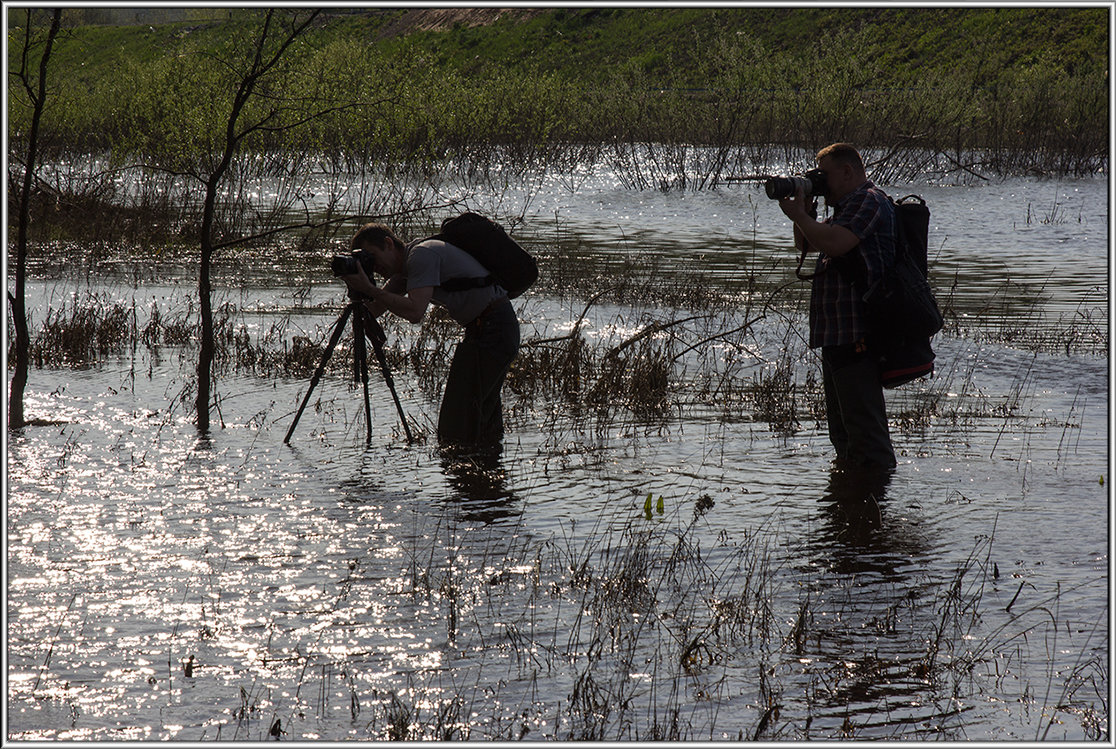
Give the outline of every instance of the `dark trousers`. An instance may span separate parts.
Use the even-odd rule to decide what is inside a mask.
[[[501,389],[507,372],[517,353],[520,341],[519,323],[511,303],[505,300],[488,309],[475,321],[466,326],[464,337],[457,345],[448,374],[439,415],[438,438],[443,445],[467,450],[490,449],[498,445],[503,436]]]
[[[857,351],[857,344],[822,347],[822,369],[827,411],[829,437],[836,450],[838,461],[857,468],[892,468],[897,464],[890,438],[882,386],[879,381],[876,357],[866,351]]]

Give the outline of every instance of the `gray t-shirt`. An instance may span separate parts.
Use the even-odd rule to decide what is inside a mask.
[[[406,259],[407,291],[415,288],[434,287],[433,301],[444,307],[453,319],[463,325],[470,323],[493,301],[507,296],[506,291],[497,284],[457,291],[447,291],[442,288],[443,283],[454,278],[482,278],[490,274],[472,255],[453,245],[439,240],[429,239],[419,241],[409,246]]]

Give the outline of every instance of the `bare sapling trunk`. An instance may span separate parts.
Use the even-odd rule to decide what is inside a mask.
[[[14,372],[9,396],[8,413],[8,429],[19,429],[26,425],[24,406],[24,395],[28,379],[30,355],[30,337],[26,313],[26,264],[30,218],[30,203],[38,157],[40,128],[47,95],[47,68],[54,42],[60,29],[61,9],[53,9],[51,23],[39,63],[37,80],[33,79],[29,69],[29,60],[32,43],[32,11],[28,8],[20,69],[13,74],[25,90],[32,105],[32,116],[28,137],[25,168],[18,201],[19,207],[17,225],[15,294],[9,293],[16,337]]]
[[[210,279],[213,249],[212,233],[213,217],[213,202],[207,189],[201,241],[198,294],[201,326],[197,378],[197,390],[196,405],[198,431],[204,434],[209,431],[210,425],[209,404],[212,386],[211,379],[215,348]]]
[[[274,71],[297,37],[305,31],[321,11],[315,10],[304,20],[292,25],[276,45],[272,48],[274,10],[268,10],[258,37],[251,51],[252,57],[239,80],[231,104],[225,130],[224,145],[220,160],[204,181],[206,191],[203,212],[200,242],[200,261],[198,289],[201,327],[197,375],[196,420],[198,431],[204,435],[210,430],[210,405],[213,389],[213,363],[215,356],[214,326],[212,308],[211,270],[218,242],[215,236],[217,197],[226,174],[246,138],[264,130],[284,129],[281,105],[276,105],[246,124],[241,121],[246,106],[255,95],[261,79]]]

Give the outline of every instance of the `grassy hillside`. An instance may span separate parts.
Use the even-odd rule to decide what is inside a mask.
[[[555,143],[689,143],[727,147],[758,143],[810,148],[820,142],[845,139],[901,155],[913,147],[957,154],[976,148],[992,155],[992,170],[1088,173],[1107,160],[1108,8],[1059,6],[1038,8],[460,8],[327,10],[287,54],[268,95],[282,97],[291,119],[309,123],[285,139],[282,128],[246,147],[258,149],[313,148],[342,158],[427,160],[514,144],[526,158]],[[47,140],[60,151],[105,150],[178,169],[212,151],[224,127],[228,97],[258,31],[262,9],[195,10],[172,23],[113,25],[106,9],[71,9],[51,62],[52,106],[43,122]],[[28,121],[27,98],[10,79],[9,135],[16,150]],[[9,15],[9,64],[17,66],[24,13]],[[288,8],[274,22],[284,24]]]
[[[1054,61],[1071,67],[1090,66],[1097,70],[1107,68],[1107,10],[1103,8],[894,8],[736,8],[732,9],[664,8],[660,9],[557,9],[527,18],[506,18],[490,26],[412,33],[412,40],[435,51],[440,62],[463,68],[481,64],[478,59],[513,66],[525,61],[542,69],[597,80],[611,67],[634,63],[650,73],[665,75],[697,70],[704,43],[724,33],[750,36],[775,52],[807,52],[822,39],[843,34],[863,34],[900,82],[910,80],[926,69],[947,70],[963,68],[984,70],[987,84],[1004,68]]]
[[[773,53],[807,54],[826,39],[852,35],[862,51],[867,44],[896,82],[906,83],[933,71],[980,70],[979,84],[989,85],[1007,70],[1039,64],[1064,67],[1068,73],[1108,69],[1108,9],[1102,7],[982,8],[681,8],[503,9],[375,10],[329,14],[308,43],[321,45],[344,37],[396,53],[420,51],[433,64],[471,74],[494,67],[546,71],[584,83],[603,82],[617,67],[633,67],[653,77],[701,85],[700,60],[710,41],[727,34],[756,40]],[[243,15],[234,12],[229,21],[209,21],[199,10],[197,19],[170,24],[121,26],[72,25],[72,43],[58,46],[59,65],[90,78],[107,75],[124,59],[147,61],[165,54],[187,38],[217,46]]]

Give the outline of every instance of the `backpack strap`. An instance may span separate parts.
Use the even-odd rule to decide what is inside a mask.
[[[496,282],[495,278],[490,274],[483,277],[461,277],[449,279],[439,285],[445,291],[453,292],[464,291],[494,285]]]

